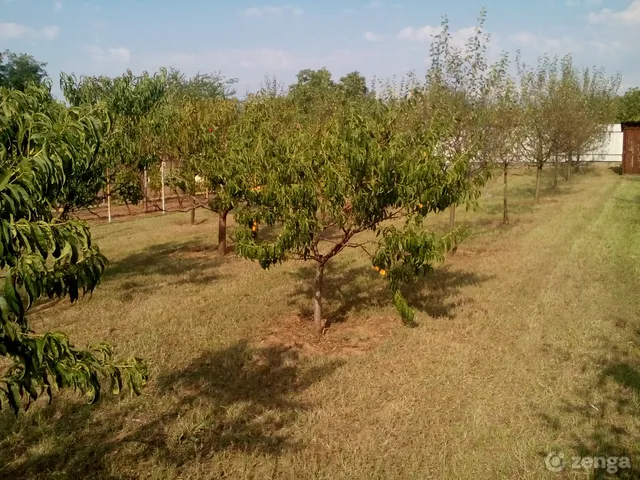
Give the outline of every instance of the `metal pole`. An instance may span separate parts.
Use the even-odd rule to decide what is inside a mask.
[[[166,162],[162,161],[161,166],[161,185],[162,205],[162,213],[164,216],[165,212],[165,163]]]

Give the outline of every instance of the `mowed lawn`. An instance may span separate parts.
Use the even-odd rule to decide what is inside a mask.
[[[511,177],[511,226],[501,227],[501,177],[487,188],[475,213],[458,209],[458,220],[469,225],[473,235],[428,278],[410,289],[411,304],[417,308],[418,328],[402,327],[384,284],[360,250],[349,249],[328,267],[325,314],[334,322],[323,339],[315,339],[310,321],[312,265],[293,261],[267,271],[230,253],[225,259],[216,254],[217,218],[199,210],[195,227],[186,213],[138,218],[93,226],[94,238],[112,262],[94,295],[75,304],[41,305],[33,316],[35,329],[66,331],[78,346],[102,340],[112,343],[120,356],[141,356],[149,362],[152,378],[140,398],[105,396],[99,404],[90,406],[70,393],[55,398],[51,407],[40,403],[16,420],[10,412],[0,414],[0,478],[163,478],[478,479],[599,478],[607,472],[566,469],[560,474],[547,471],[543,458],[552,450],[570,456],[630,456],[633,468],[616,472],[619,477],[640,478],[640,178],[622,177],[603,166],[580,173],[551,192],[548,176],[541,205],[533,205],[534,176],[524,168]],[[434,229],[446,228],[448,212],[430,218]]]

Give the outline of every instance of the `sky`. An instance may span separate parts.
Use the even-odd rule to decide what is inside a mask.
[[[265,76],[274,77],[285,86],[292,83],[300,69],[328,67],[335,79],[356,69],[368,78],[401,77],[411,71],[422,76],[428,66],[429,42],[444,16],[448,16],[454,39],[461,42],[467,37],[483,6],[487,11],[486,29],[491,35],[490,54],[496,58],[504,50],[513,58],[518,49],[528,64],[544,53],[561,56],[571,53],[579,66],[604,66],[609,73],[622,75],[622,91],[640,84],[640,51],[633,47],[640,39],[640,0],[452,0],[448,1],[374,0],[353,1],[321,0],[293,0],[281,3],[276,0],[221,1],[209,0],[0,0],[0,50],[31,54],[40,61],[47,62],[47,70],[54,82],[54,94],[59,95],[58,81],[60,72],[82,75],[120,75],[129,68],[135,73],[156,71],[163,66],[173,66],[188,74],[219,72],[226,77],[239,79],[236,88],[239,95],[258,89]]]

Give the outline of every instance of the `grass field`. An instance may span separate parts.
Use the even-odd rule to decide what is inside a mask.
[[[410,295],[420,326],[402,327],[383,282],[357,250],[349,250],[328,267],[325,312],[334,323],[321,340],[315,338],[310,320],[312,267],[295,261],[266,271],[233,255],[222,258],[215,253],[216,219],[199,210],[197,226],[190,225],[188,213],[149,216],[93,228],[95,239],[112,262],[94,295],[76,304],[41,305],[34,315],[34,328],[65,331],[79,346],[103,339],[113,344],[121,356],[138,355],[148,360],[153,377],[140,398],[105,396],[100,404],[89,406],[73,395],[64,395],[15,419],[8,411],[0,414],[0,478],[160,478],[477,479],[599,478],[607,473],[603,469],[548,472],[543,459],[552,450],[571,456],[630,456],[633,468],[618,471],[615,476],[640,477],[640,178],[622,177],[605,168],[595,168],[560,183],[558,191],[544,190],[541,205],[533,205],[534,176],[525,170],[511,177],[511,226],[501,227],[501,178],[489,186],[476,212],[458,211],[458,219],[470,226],[473,235],[431,276],[414,287]],[[432,217],[433,228],[446,228],[448,213]]]

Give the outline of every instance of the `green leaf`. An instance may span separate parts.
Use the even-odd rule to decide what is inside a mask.
[[[9,276],[5,279],[4,288],[4,297],[10,310],[19,317],[21,318],[23,314],[23,307],[22,302],[18,293],[13,285],[12,278],[13,277]]]
[[[12,409],[17,416],[21,408],[21,397],[18,385],[12,380],[10,380],[7,385],[8,389],[7,395],[9,404]]]

